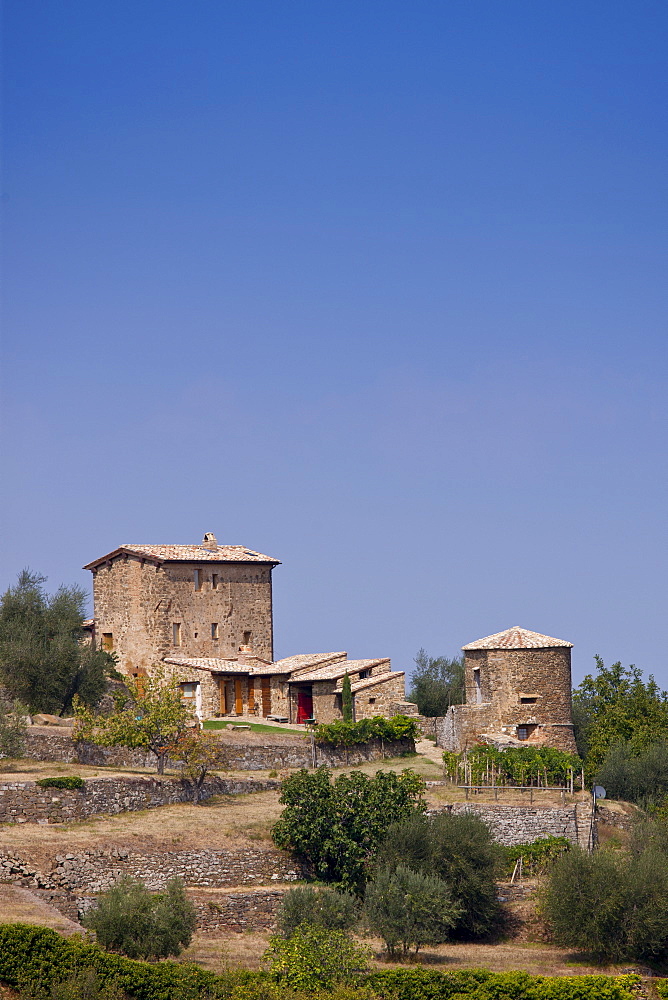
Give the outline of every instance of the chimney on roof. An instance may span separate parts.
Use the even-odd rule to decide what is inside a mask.
[[[215,551],[218,547],[217,540],[215,534],[211,532],[208,532],[204,534],[202,545],[203,549],[204,548],[211,551]]]

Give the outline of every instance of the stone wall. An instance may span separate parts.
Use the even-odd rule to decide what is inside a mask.
[[[77,821],[98,814],[113,814],[193,801],[193,788],[190,781],[172,778],[143,776],[91,778],[80,789],[42,788],[32,781],[0,781],[0,823],[26,823],[49,824]],[[232,779],[212,775],[206,779],[200,791],[200,797],[205,799],[217,794],[241,794],[279,788],[281,782],[271,779],[262,780]]]
[[[456,803],[433,812],[449,812],[453,814],[473,813],[481,818],[490,828],[496,841],[506,846],[512,846],[533,841],[541,837],[554,836],[565,837],[573,843],[586,847],[589,834],[591,814],[591,804],[587,801],[567,807],[516,806],[497,804]]]
[[[25,757],[36,760],[115,767],[155,768],[155,758],[152,754],[120,747],[107,748],[84,742],[73,742],[70,730],[47,727],[30,727],[27,731]],[[312,767],[314,759],[311,738],[298,736],[291,739],[285,737],[259,744],[252,742],[234,742],[221,738],[220,766],[228,770],[237,771],[250,770],[254,771]],[[399,740],[390,742],[373,741],[348,750],[322,745],[316,747],[316,765],[324,764],[331,767],[339,767],[415,752],[413,740]]]
[[[393,714],[391,708],[393,704],[404,699],[405,695],[405,678],[403,672],[395,672],[384,677],[382,673],[378,675],[378,683],[359,690],[354,695],[355,719],[371,718],[378,715],[389,717]]]
[[[82,895],[104,891],[125,875],[140,879],[152,890],[162,890],[169,879],[179,877],[187,886],[205,888],[267,885],[297,881],[308,877],[308,871],[289,854],[270,847],[255,849],[215,850],[211,849],[142,853],[122,848],[109,848],[59,855],[39,867],[19,854],[0,853],[0,882],[11,882],[22,886]]]

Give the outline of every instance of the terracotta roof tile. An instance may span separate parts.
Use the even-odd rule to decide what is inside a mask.
[[[515,626],[499,633],[494,634],[470,643],[462,647],[463,651],[503,649],[532,649],[562,647],[573,647],[570,642],[527,630],[519,626]]]
[[[239,545],[215,545],[215,547],[207,547],[203,545],[165,545],[125,544],[88,564],[83,569],[89,569],[123,554],[130,554],[159,562],[228,562],[259,563],[279,565],[280,561],[271,557]]]
[[[315,668],[321,665],[325,665],[346,660],[347,654],[344,650],[337,652],[333,652],[313,654],[299,654],[288,657],[275,662],[271,666],[271,673],[290,673],[301,670],[305,670],[311,667]]]
[[[387,672],[389,672],[389,659],[384,657],[379,659],[346,660],[329,666],[324,666],[291,678],[291,682],[295,683],[328,680],[337,680],[343,677],[346,673],[355,674],[361,670],[368,669],[381,664],[387,664]]]

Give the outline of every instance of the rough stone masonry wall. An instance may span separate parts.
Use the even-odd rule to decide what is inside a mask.
[[[512,846],[533,841],[541,837],[554,836],[565,837],[574,844],[587,845],[591,815],[591,804],[587,801],[568,807],[531,807],[494,804],[456,803],[437,811],[455,814],[472,813],[480,817],[490,828],[496,841],[506,846]]]
[[[308,877],[308,872],[286,852],[267,847],[263,849],[205,850],[141,853],[122,848],[102,849],[59,855],[40,868],[19,854],[0,853],[0,882],[8,882],[27,887],[81,894],[104,891],[125,875],[142,880],[151,890],[162,890],[169,879],[178,877],[188,886],[206,888],[264,885],[297,881]]]
[[[27,731],[25,758],[66,763],[79,763],[95,766],[155,768],[155,756],[146,752],[117,747],[106,748],[85,742],[73,741],[70,730],[46,727],[30,727]],[[221,738],[220,767],[230,770],[264,770],[313,767],[313,752],[310,738],[297,736],[293,739],[284,738],[259,744],[248,742],[232,742]],[[331,767],[352,766],[365,761],[404,755],[415,751],[414,741],[405,739],[388,742],[374,741],[347,750],[325,745],[316,745],[316,765],[324,764]]]
[[[177,779],[137,776],[88,779],[81,789],[42,788],[32,781],[0,781],[0,823],[26,823],[49,824],[77,821],[98,814],[113,814],[193,801],[193,788],[191,782]],[[205,799],[217,794],[239,794],[278,788],[281,782],[270,779],[259,781],[223,778],[213,775],[206,779],[200,791],[201,798]]]

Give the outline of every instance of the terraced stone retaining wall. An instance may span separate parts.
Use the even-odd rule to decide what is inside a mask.
[[[414,740],[405,739],[392,741],[373,740],[349,749],[318,744],[314,747],[309,737],[297,736],[291,739],[279,738],[274,741],[269,738],[261,744],[221,739],[220,750],[220,767],[230,770],[266,770],[286,768],[308,768],[323,764],[331,767],[352,766],[367,761],[399,756],[415,752]],[[70,730],[45,727],[30,727],[27,732],[25,757],[43,761],[84,764],[94,766],[155,768],[155,757],[150,753],[118,747],[100,747],[84,741],[73,741]]]
[[[512,846],[533,841],[542,837],[551,836],[565,837],[575,844],[586,846],[588,841],[591,818],[591,805],[588,801],[565,807],[525,806],[517,806],[498,804],[455,803],[445,807],[437,812],[447,811],[453,814],[473,813],[485,821],[489,826],[496,841],[506,846]]]
[[[193,800],[193,788],[190,781],[172,778],[147,776],[129,776],[125,777],[104,777],[88,779],[82,788],[71,790],[39,787],[35,781],[0,781],[0,823],[27,823],[48,824],[69,822],[100,814],[115,814],[189,801]],[[204,799],[217,794],[239,794],[278,788],[281,782],[274,779],[257,780],[225,778],[213,775],[207,778],[199,794]]]

